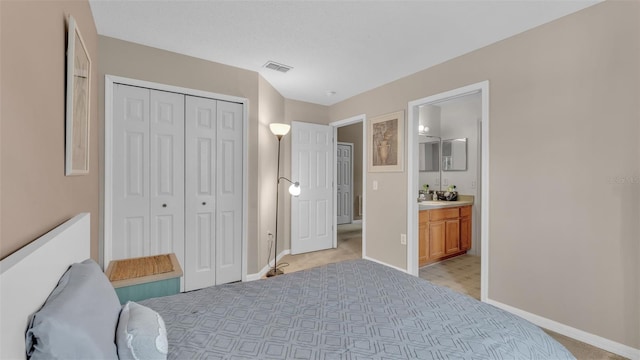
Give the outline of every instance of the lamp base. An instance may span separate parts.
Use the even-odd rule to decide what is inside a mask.
[[[272,268],[266,273],[266,277],[271,277],[279,275],[283,275],[285,273],[281,270],[282,269]]]

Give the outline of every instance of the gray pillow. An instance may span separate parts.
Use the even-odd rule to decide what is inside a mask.
[[[134,302],[128,302],[123,306],[120,316],[117,328],[116,337],[119,359],[122,360],[163,360],[167,358],[168,348],[168,343],[166,330],[164,322],[161,316],[156,312],[149,308]]]
[[[115,341],[115,333],[120,310],[121,309],[118,298],[113,287],[97,263],[89,259],[79,263],[73,264],[62,277],[54,290],[49,296],[41,309],[32,316],[26,335],[27,358],[35,359],[118,359]]]

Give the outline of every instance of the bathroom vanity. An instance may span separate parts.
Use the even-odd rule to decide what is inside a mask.
[[[466,253],[471,248],[472,236],[472,200],[464,200],[460,201],[424,201],[419,204],[419,267],[429,264]]]

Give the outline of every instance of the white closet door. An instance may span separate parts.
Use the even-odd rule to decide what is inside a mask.
[[[217,101],[203,98],[186,96],[185,137],[185,264],[184,269],[185,275],[185,291],[192,290],[215,285],[215,275],[216,187],[216,135]]]
[[[180,260],[184,261],[184,170],[183,166],[184,152],[184,95],[152,90],[131,86],[116,84],[114,89],[113,134],[113,187],[112,260],[174,252]]]
[[[216,174],[217,184],[216,195],[217,199],[216,256],[216,285],[241,280],[242,242],[242,206],[243,202],[242,177],[243,150],[242,141],[242,105],[223,101],[217,101],[217,163]]]
[[[112,260],[143,256],[149,251],[149,111],[149,90],[140,88],[117,84],[114,86],[113,105],[113,193]]]
[[[151,248],[148,255],[174,253],[182,266],[184,265],[184,95],[162,91],[150,90],[150,237]]]

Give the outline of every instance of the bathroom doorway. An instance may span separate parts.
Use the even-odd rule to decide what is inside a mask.
[[[453,283],[468,276],[478,279],[473,283],[457,284],[461,287],[478,294],[484,302],[488,293],[488,120],[488,81],[486,81],[417,100],[409,102],[408,128],[416,130],[408,133],[408,214],[408,232],[407,255],[408,271],[414,275],[424,277],[426,273],[433,275],[439,273],[445,282]],[[419,246],[418,219],[419,209],[418,202],[419,190],[429,183],[429,189],[444,191],[455,184],[458,194],[473,196],[472,217],[472,245],[467,254],[437,263],[420,269],[418,260]],[[426,171],[424,166],[419,167],[420,151],[420,144],[435,139],[441,144],[448,140],[467,139],[465,170],[450,168],[450,160],[442,152],[447,149],[441,146],[437,170]],[[453,275],[451,270],[463,265],[469,273]],[[431,118],[427,124],[424,115],[428,113],[437,113],[437,123]],[[428,133],[424,131],[425,127],[437,131]]]

